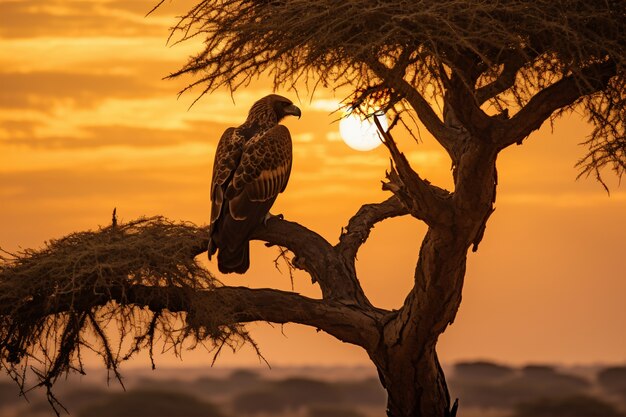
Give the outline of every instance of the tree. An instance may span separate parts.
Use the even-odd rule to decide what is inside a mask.
[[[573,110],[583,113],[595,128],[586,142],[589,152],[579,161],[580,175],[593,175],[604,185],[601,174],[608,168],[621,178],[626,168],[625,107],[626,3],[622,0],[585,1],[515,0],[488,2],[473,0],[414,1],[246,0],[202,0],[175,25],[171,36],[179,42],[202,35],[205,47],[172,77],[189,74],[197,77],[185,90],[201,86],[203,95],[221,87],[237,90],[258,76],[271,76],[276,87],[293,87],[300,81],[312,86],[351,86],[353,93],[345,103],[356,112],[384,111],[392,117],[391,129],[381,133],[393,161],[382,187],[392,195],[383,202],[363,205],[349,221],[335,246],[302,225],[276,218],[256,231],[253,238],[286,248],[293,253],[292,265],[308,272],[321,289],[322,299],[313,299],[284,291],[223,286],[194,260],[206,247],[206,229],[189,224],[174,224],[158,217],[67,236],[40,251],[26,251],[4,261],[0,270],[0,349],[3,368],[23,384],[28,361],[38,358],[40,383],[49,388],[63,372],[82,368],[79,349],[89,347],[101,353],[106,365],[117,373],[117,364],[144,347],[150,350],[159,336],[178,350],[184,342],[213,343],[216,348],[251,340],[243,325],[254,320],[310,325],[367,351],[388,394],[388,416],[449,416],[455,413],[435,350],[438,337],[454,319],[460,303],[468,250],[477,250],[496,199],[497,174],[496,161],[500,150],[522,142],[545,122]],[[413,286],[400,310],[389,311],[373,306],[360,286],[355,267],[356,254],[375,224],[390,217],[409,215],[429,226],[419,251]],[[423,179],[398,149],[390,130],[411,117],[417,119],[448,153],[453,167],[454,190],[445,190]],[[115,350],[102,326],[114,319],[128,351]],[[90,333],[96,336],[95,344],[85,338]]]

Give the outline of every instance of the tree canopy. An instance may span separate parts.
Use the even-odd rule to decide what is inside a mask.
[[[587,141],[588,153],[578,162],[583,174],[596,173],[606,165],[621,177],[626,167],[625,107],[626,5],[623,0],[586,1],[582,0],[508,0],[493,2],[478,0],[411,1],[358,0],[345,2],[327,0],[205,0],[197,3],[173,28],[172,38],[178,42],[199,36],[205,39],[205,47],[172,77],[191,72],[196,78],[187,88],[201,86],[203,94],[224,86],[235,89],[262,75],[271,74],[276,86],[292,87],[299,81],[308,82],[311,87],[349,85],[355,93],[346,101],[349,106],[374,103],[379,109],[403,112],[408,104],[437,140],[447,135],[430,104],[451,108],[463,127],[486,124],[498,114],[503,135],[510,132],[514,143],[523,140],[548,117],[554,117],[576,108],[596,127]],[[447,94],[455,84],[464,86],[460,93]]]

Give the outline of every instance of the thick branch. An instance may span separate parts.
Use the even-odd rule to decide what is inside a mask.
[[[492,82],[484,86],[477,89],[475,93],[475,97],[478,104],[481,105],[488,100],[507,90],[513,86],[515,82],[517,73],[529,59],[520,53],[515,52],[504,59],[503,69],[499,76]]]
[[[389,86],[406,99],[426,128],[444,148],[451,149],[457,135],[456,131],[447,127],[441,120],[434,111],[423,96],[399,74],[379,62],[367,63],[375,74]]]
[[[466,131],[473,133],[468,137],[480,137],[482,131],[488,130],[492,122],[490,117],[482,110],[473,93],[473,87],[474,80],[458,69],[453,69],[451,77],[446,83],[446,91],[444,99],[444,120],[447,125],[459,129],[459,134],[467,139]],[[454,147],[452,152],[448,150],[449,154],[453,157],[454,162],[458,164],[458,147]]]
[[[530,99],[528,103],[516,114],[510,119],[503,123],[504,131],[501,135],[500,147],[504,148],[515,143],[520,143],[531,133],[536,130],[556,111],[572,104],[582,97],[604,89],[609,81],[616,73],[616,67],[613,60],[599,64],[592,65],[582,70],[580,74],[568,76],[542,90]]]
[[[318,234],[297,223],[274,218],[268,222],[267,227],[258,227],[251,238],[266,241],[268,246],[276,245],[285,247],[295,254],[294,265],[308,272],[314,281],[319,283],[324,299],[341,300],[347,303],[365,306],[371,305],[365,296],[356,277],[346,270],[334,247]]]
[[[408,210],[395,195],[380,203],[363,205],[353,217],[349,221],[347,226],[340,236],[339,241],[335,248],[346,262],[354,262],[358,251],[368,238],[371,230],[375,224],[386,219],[408,214]]]
[[[390,152],[394,164],[387,176],[389,182],[383,184],[383,189],[393,192],[407,209],[411,215],[426,222],[430,226],[445,224],[450,222],[452,214],[452,208],[449,202],[450,192],[435,186],[421,177],[413,170],[404,154],[400,152],[390,132],[384,130],[377,118],[373,118],[378,130],[384,139],[384,143]]]
[[[44,298],[35,298],[23,305],[19,312],[11,311],[8,305],[0,309],[0,317],[26,320],[30,323],[44,322],[48,317],[84,313],[92,315],[112,302],[116,302],[120,306],[132,306],[140,309],[147,308],[160,316],[166,313],[186,313],[188,323],[195,327],[200,326],[210,329],[256,321],[263,321],[277,323],[296,323],[311,326],[324,331],[345,342],[362,346],[367,349],[376,345],[379,336],[375,321],[381,313],[367,312],[332,301],[311,299],[294,293],[271,289],[252,289],[245,287],[219,287],[211,289],[195,289],[187,287],[141,285],[122,281],[124,284],[108,287],[94,288],[90,291],[72,292],[55,296],[53,303]],[[112,359],[110,366],[116,362]]]
[[[221,287],[206,291],[196,291],[192,294],[186,289],[174,287],[152,287],[139,285],[129,288],[125,293],[126,303],[149,307],[153,311],[160,311],[166,309],[172,312],[188,312],[190,305],[199,306],[206,311],[193,311],[194,315],[204,317],[212,321],[209,326],[234,323],[244,323],[256,321],[263,321],[282,324],[287,323],[296,323],[311,326],[324,331],[345,342],[365,347],[372,347],[379,341],[374,319],[361,311],[338,303],[313,299],[294,293],[271,289],[253,289],[245,287]],[[358,332],[353,331],[355,327],[360,328]],[[151,300],[148,304],[144,300]],[[220,320],[224,323],[215,322]]]

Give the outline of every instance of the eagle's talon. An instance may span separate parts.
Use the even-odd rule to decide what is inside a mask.
[[[275,218],[279,220],[283,220],[284,218],[284,216],[282,214],[274,215],[269,212],[264,216],[263,222],[264,226],[267,226],[268,221]]]

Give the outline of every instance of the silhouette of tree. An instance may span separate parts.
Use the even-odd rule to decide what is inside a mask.
[[[624,416],[614,405],[597,398],[585,395],[580,395],[571,397],[557,398],[545,398],[517,405],[512,417],[614,417],[619,417]]]
[[[597,378],[600,385],[606,392],[619,395],[626,400],[626,366],[616,366],[614,367],[608,367],[601,370],[598,374]]]
[[[4,261],[0,271],[0,350],[3,367],[22,383],[28,361],[37,358],[40,383],[49,388],[63,372],[81,368],[79,350],[88,347],[101,353],[106,365],[116,372],[118,363],[142,348],[151,349],[158,336],[177,349],[185,342],[236,346],[243,341],[252,342],[243,325],[254,320],[310,325],[367,351],[388,394],[388,416],[447,416],[456,414],[435,349],[438,337],[454,319],[460,303],[468,249],[477,250],[496,199],[496,160],[501,150],[522,142],[545,122],[574,110],[585,115],[594,128],[587,141],[588,153],[579,161],[580,175],[595,175],[602,183],[602,169],[610,169],[621,178],[626,167],[625,108],[626,7],[623,0],[600,1],[508,0],[489,2],[474,0],[403,1],[259,0],[202,0],[183,16],[171,33],[175,42],[203,36],[205,47],[172,77],[190,73],[197,78],[188,88],[201,87],[203,94],[225,86],[235,91],[257,77],[269,75],[277,87],[289,88],[302,81],[315,86],[351,86],[353,93],[346,101],[350,108],[368,113],[370,104],[392,116],[391,129],[382,135],[393,162],[382,187],[392,195],[383,202],[363,205],[348,222],[335,245],[298,223],[276,219],[255,231],[254,239],[285,247],[294,254],[293,265],[308,272],[321,289],[322,299],[312,299],[286,291],[223,286],[193,259],[206,248],[206,230],[189,224],[174,224],[158,217],[68,236],[39,251],[26,251]],[[360,286],[355,265],[356,254],[377,222],[406,214],[429,226],[421,246],[412,287],[400,309],[389,311],[373,306]],[[396,146],[390,130],[411,117],[419,121],[447,152],[452,164],[453,190],[442,189],[421,177]],[[128,352],[115,348],[102,327],[112,319],[130,344]],[[96,342],[86,340],[86,334],[95,335]]]
[[[167,417],[225,417],[216,405],[199,400],[193,396],[182,393],[175,393],[167,391],[135,390],[127,392],[114,394],[106,396],[98,402],[83,407],[79,413],[79,417],[152,417],[156,416]]]

